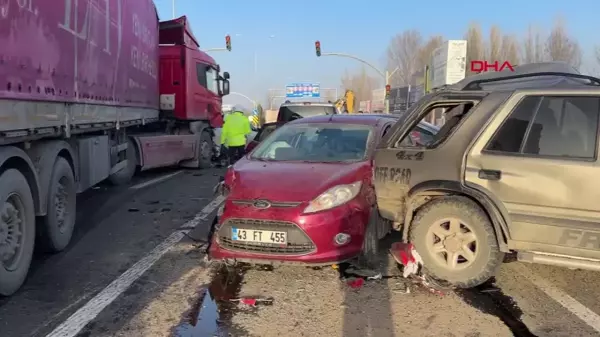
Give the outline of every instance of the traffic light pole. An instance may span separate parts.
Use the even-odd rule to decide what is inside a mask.
[[[206,49],[205,52],[209,52],[222,51],[228,51],[228,49],[226,48],[209,48],[211,49]]]
[[[391,72],[385,70],[385,72],[381,70],[369,62],[361,58],[354,55],[343,53],[321,53],[321,56],[336,56],[341,57],[350,58],[362,63],[377,72],[383,78],[385,82],[385,86],[389,85],[390,80],[393,75],[400,69],[397,67]],[[384,100],[385,104],[385,113],[389,113],[389,101],[387,98]]]

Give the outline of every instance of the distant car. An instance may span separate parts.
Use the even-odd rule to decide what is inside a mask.
[[[334,115],[309,117],[290,122],[270,134],[250,153],[230,167],[225,176],[222,190],[227,197],[213,236],[209,254],[212,259],[257,263],[281,262],[321,265],[344,261],[359,256],[369,263],[376,260],[379,242],[391,229],[391,223],[382,219],[377,210],[373,184],[372,158],[376,146],[397,119],[389,115]]]

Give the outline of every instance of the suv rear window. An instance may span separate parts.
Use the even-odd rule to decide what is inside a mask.
[[[320,115],[328,115],[335,114],[335,107],[326,105],[286,105],[280,107],[277,120],[280,121],[290,121],[295,119],[308,117]]]

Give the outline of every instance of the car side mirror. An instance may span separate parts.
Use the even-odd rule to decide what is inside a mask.
[[[222,92],[223,96],[229,95],[230,93],[230,84],[229,80],[224,80],[223,83],[223,88]]]
[[[230,78],[230,76],[229,72],[224,72],[223,74],[223,78],[227,80],[231,79]]]

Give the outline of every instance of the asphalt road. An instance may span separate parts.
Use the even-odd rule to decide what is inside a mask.
[[[213,200],[212,189],[221,174],[220,169],[198,171],[159,171],[138,178],[131,185],[118,188],[102,187],[80,195],[77,233],[67,251],[56,255],[38,255],[26,284],[16,295],[0,300],[0,337],[145,336],[245,336],[377,336],[600,336],[600,286],[596,283],[599,273],[509,262],[503,265],[494,283],[475,290],[434,294],[421,286],[402,279],[391,260],[382,258],[388,265],[388,279],[366,281],[362,287],[353,290],[340,276],[340,270],[328,267],[318,270],[299,267],[282,267],[274,269],[209,266],[203,263],[203,244],[220,200]],[[253,307],[229,300],[248,297],[266,300]]]

